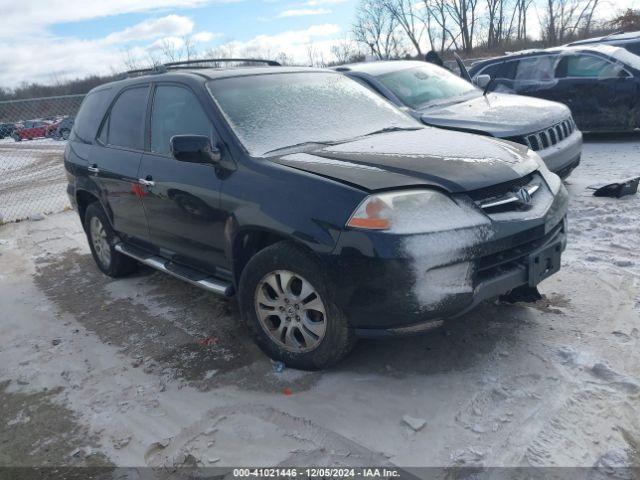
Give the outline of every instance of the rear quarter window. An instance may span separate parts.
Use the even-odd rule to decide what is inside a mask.
[[[87,95],[83,101],[76,117],[70,139],[90,143],[94,140],[97,130],[105,112],[110,95],[110,89],[102,89],[97,91],[91,92]]]

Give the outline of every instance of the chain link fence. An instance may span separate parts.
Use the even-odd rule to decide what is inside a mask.
[[[62,211],[69,206],[66,190],[66,179],[63,162],[63,154],[74,119],[85,95],[71,95],[0,102],[0,223],[20,220],[44,214]]]

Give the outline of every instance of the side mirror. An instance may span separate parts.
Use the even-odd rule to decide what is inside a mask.
[[[488,85],[491,80],[491,76],[487,74],[483,74],[476,77],[475,76],[474,82],[478,87],[484,89]]]
[[[206,163],[213,164],[218,163],[221,159],[221,152],[217,147],[213,147],[209,137],[200,135],[176,135],[170,138],[170,146],[173,156],[179,161],[195,163]]]

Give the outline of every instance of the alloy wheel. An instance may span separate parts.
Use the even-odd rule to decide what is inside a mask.
[[[294,272],[283,270],[278,270],[268,274],[258,283],[255,293],[255,309],[261,326],[274,342],[284,349],[294,352],[305,352],[313,350],[318,347],[325,335],[327,326],[326,311],[323,301],[317,291],[310,282]]]
[[[92,243],[97,256],[103,267],[108,268],[111,261],[111,251],[106,232],[102,223],[98,217],[92,217],[90,223],[90,234]]]

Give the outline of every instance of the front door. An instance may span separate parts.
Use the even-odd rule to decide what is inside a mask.
[[[93,147],[89,164],[89,175],[93,176],[99,187],[101,195],[114,229],[118,232],[134,239],[147,240],[149,235],[146,218],[140,196],[141,192],[138,182],[138,171],[140,166],[144,141],[145,120],[149,90],[149,85],[126,89],[118,96],[100,130],[97,144]]]
[[[170,154],[170,137],[183,134],[206,135],[214,142],[215,138],[212,123],[194,93],[185,86],[174,84],[160,84],[155,87],[152,104],[150,128],[150,152],[143,153],[140,168],[140,178],[151,184],[144,188],[142,200],[148,220],[152,241],[160,250],[163,255],[184,264],[211,271],[224,263],[224,218],[219,209],[219,194],[221,182],[213,165],[178,161]]]

